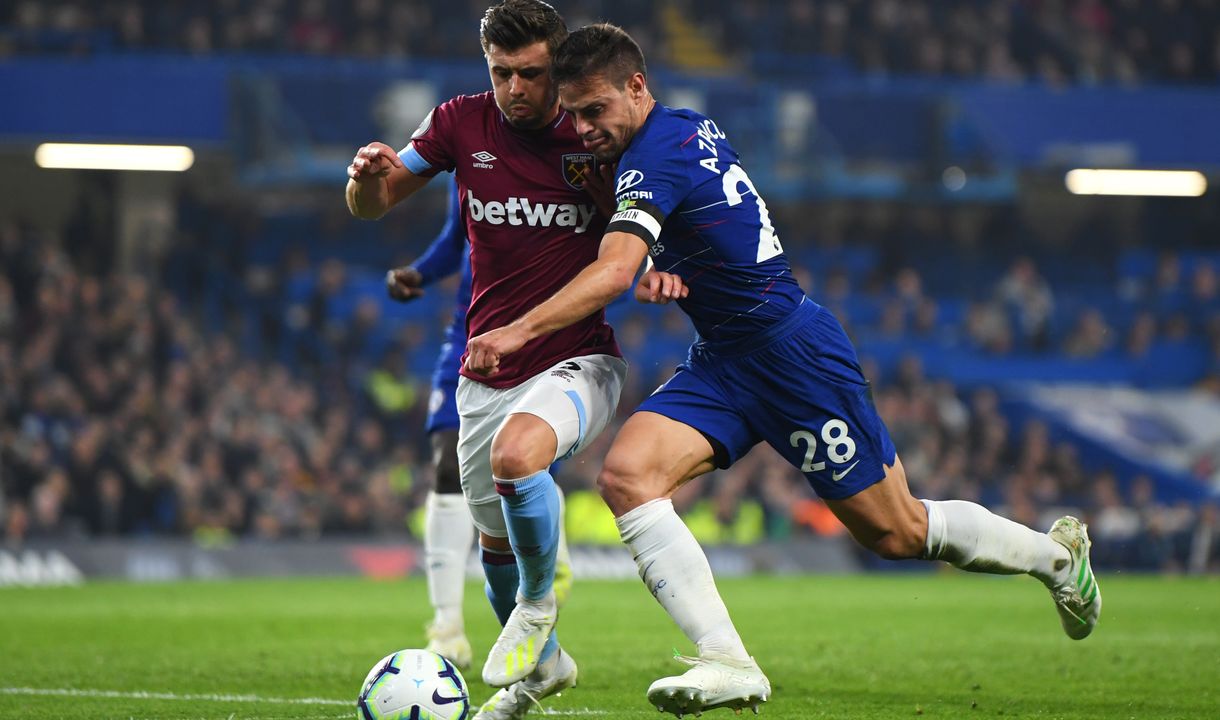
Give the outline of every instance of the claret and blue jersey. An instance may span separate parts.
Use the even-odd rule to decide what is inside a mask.
[[[681,276],[691,291],[680,303],[702,338],[712,342],[747,337],[790,315],[805,298],[794,276],[766,207],[725,135],[712,120],[690,110],[674,110],[657,104],[619,161],[615,194],[618,208],[607,230],[631,232],[646,240],[656,269]]]
[[[690,317],[700,336],[678,372],[638,408],[675,419],[700,431],[712,443],[717,466],[728,467],[758,442],[766,441],[803,473],[817,492],[825,498],[846,498],[880,481],[897,456],[885,426],[877,415],[854,349],[834,315],[807,298],[794,277],[766,205],[720,127],[695,111],[670,109],[657,104],[619,161],[616,183],[617,210],[606,230],[632,233],[646,241],[656,269],[681,276],[690,293],[678,303]]]

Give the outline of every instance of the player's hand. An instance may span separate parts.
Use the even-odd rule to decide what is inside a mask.
[[[650,269],[642,275],[636,286],[634,294],[637,301],[642,303],[667,304],[673,300],[685,298],[689,295],[689,289],[678,275]]]
[[[401,302],[407,302],[422,297],[425,293],[422,287],[422,274],[412,266],[405,266],[388,271],[385,278],[387,293],[391,299]]]
[[[602,163],[598,162],[595,172],[591,173],[585,180],[584,189],[591,198],[600,213],[606,218],[610,218],[615,212],[614,182],[617,163]]]
[[[403,168],[404,166],[396,151],[384,143],[374,142],[359,149],[347,170],[349,178],[358,182],[373,178],[386,176],[395,168]]]
[[[484,376],[490,376],[498,372],[501,358],[520,349],[529,339],[512,324],[488,332],[470,339],[467,345],[467,356],[465,364],[468,370]]]

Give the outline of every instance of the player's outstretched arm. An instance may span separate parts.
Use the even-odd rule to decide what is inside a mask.
[[[470,339],[466,364],[470,370],[487,375],[495,374],[500,358],[518,350],[529,341],[568,326],[602,308],[631,287],[638,269],[647,253],[647,247],[641,238],[633,234],[621,232],[609,232],[602,239],[598,258],[549,299],[540,304],[512,323]]]
[[[359,149],[347,170],[349,180],[346,191],[346,198],[349,209],[354,216],[363,219],[378,219],[396,204],[426,184],[428,179],[413,174],[406,168],[396,152],[385,143],[374,142]]]

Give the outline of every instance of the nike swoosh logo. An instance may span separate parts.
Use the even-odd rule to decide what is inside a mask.
[[[842,471],[832,471],[832,479],[834,482],[838,482],[849,473],[851,472],[854,467],[858,464],[859,460],[858,460]]]
[[[456,697],[444,697],[440,695],[438,690],[434,690],[432,697],[433,702],[437,704],[447,704],[459,702],[467,699],[466,695],[460,695]]]

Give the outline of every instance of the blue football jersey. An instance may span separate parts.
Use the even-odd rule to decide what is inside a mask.
[[[739,340],[765,329],[793,313],[806,297],[795,278],[764,203],[724,134],[711,119],[689,109],[670,109],[657,103],[619,161],[615,192],[618,209],[606,230],[634,233],[646,241],[656,269],[680,276],[689,288],[689,297],[678,301],[703,339],[713,342]]]

